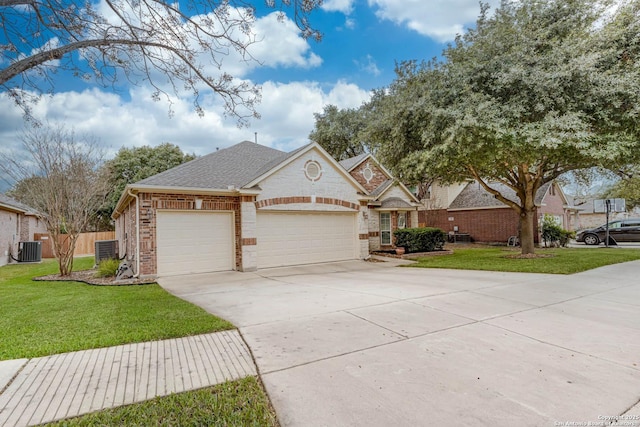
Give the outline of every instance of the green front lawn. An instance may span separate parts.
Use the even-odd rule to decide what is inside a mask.
[[[258,380],[254,377],[249,377],[207,388],[157,398],[144,402],[106,410],[50,424],[47,426],[267,426],[278,426],[277,418]]]
[[[55,260],[46,260],[40,264],[22,264],[0,267],[0,305],[2,312],[0,319],[0,360],[43,356],[58,353],[130,343],[179,337],[230,329],[234,328],[230,323],[209,314],[202,309],[169,294],[157,285],[121,286],[93,286],[77,282],[32,282],[33,277],[52,274],[58,271]],[[75,262],[75,270],[91,268],[94,259],[90,258],[78,258]]]
[[[536,254],[549,254],[554,256],[528,259],[521,259],[507,258],[508,255],[516,255],[520,253],[519,249],[499,247],[489,247],[485,248],[466,248],[454,249],[453,255],[434,256],[419,258],[417,263],[407,267],[440,268],[513,272],[523,272],[561,274],[571,274],[607,265],[640,259],[640,250],[635,249],[605,248],[572,248],[536,249]]]

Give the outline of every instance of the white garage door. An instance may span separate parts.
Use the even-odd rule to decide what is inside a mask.
[[[158,275],[162,276],[232,270],[234,267],[234,226],[232,213],[220,212],[190,212],[158,211],[156,228],[157,238],[157,267]]]
[[[257,234],[258,268],[262,268],[354,259],[358,257],[357,246],[356,221],[356,215],[351,213],[307,213],[259,212],[257,216]]]

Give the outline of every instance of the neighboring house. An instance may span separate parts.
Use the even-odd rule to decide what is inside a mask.
[[[132,261],[135,272],[143,277],[231,270],[250,271],[262,268],[365,258],[377,239],[386,238],[388,230],[398,226],[397,222],[412,204],[414,215],[405,215],[407,224],[417,224],[417,200],[371,157],[364,156],[347,164],[349,171],[338,163],[319,144],[313,143],[288,153],[246,141],[204,156],[128,186],[122,195],[113,214],[120,253]],[[382,230],[375,227],[381,218],[385,223]],[[387,240],[379,244],[384,247],[394,247]]]
[[[40,221],[33,209],[3,194],[0,194],[0,267],[7,264],[11,261],[10,254],[17,258],[18,243],[24,241],[34,241],[34,233],[46,233],[46,228],[44,222]]]
[[[432,200],[425,201],[424,206],[437,206],[437,208],[420,210],[419,214],[420,222],[428,226],[438,227],[449,233],[468,233],[473,241],[484,242],[501,242],[506,243],[510,236],[519,236],[519,216],[513,209],[501,202],[488,192],[477,182],[473,181],[447,188],[432,186],[431,196]],[[576,229],[577,210],[569,201],[558,184],[553,181],[542,186],[538,191],[535,200],[537,221],[536,226],[536,237],[538,233],[537,226],[541,219],[545,214],[554,216],[559,225],[566,229]],[[499,191],[507,198],[514,201],[518,200],[515,192],[504,184],[496,183],[490,183],[491,187]]]
[[[585,229],[597,227],[606,223],[606,214],[602,212],[596,212],[594,208],[594,199],[590,198],[585,199],[574,197],[574,203],[579,212],[576,224],[576,229]],[[636,207],[635,209],[625,212],[610,212],[609,217],[609,221],[630,218],[640,218],[640,207]]]

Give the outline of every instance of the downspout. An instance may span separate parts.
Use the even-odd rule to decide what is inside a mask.
[[[139,219],[140,215],[139,206],[139,197],[135,194],[132,193],[131,189],[128,189],[128,195],[136,199],[136,266],[134,278],[138,278],[140,273],[140,231],[139,227],[140,223]]]

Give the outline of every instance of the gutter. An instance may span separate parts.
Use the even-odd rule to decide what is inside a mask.
[[[136,268],[135,273],[133,277],[138,278],[140,274],[140,231],[139,227],[140,223],[139,218],[140,218],[139,203],[139,198],[137,194],[132,193],[131,189],[128,189],[127,192],[129,196],[135,198],[136,204]]]

